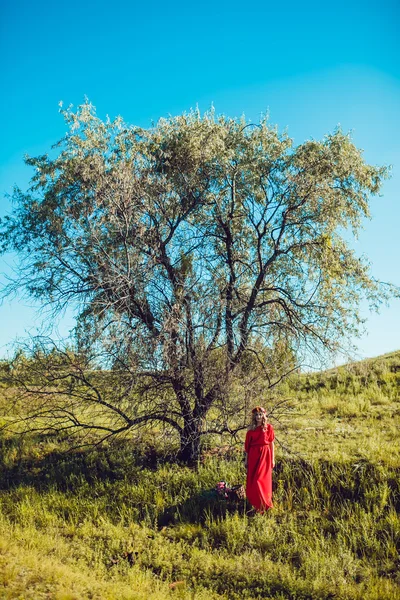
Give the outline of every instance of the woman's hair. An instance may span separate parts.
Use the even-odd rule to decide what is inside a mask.
[[[251,421],[249,429],[253,430],[257,428],[260,424],[262,428],[262,429],[266,429],[268,421],[267,418],[267,414],[265,410],[261,407],[257,407],[252,410],[251,419]],[[259,411],[262,415],[261,422],[257,425],[256,419],[256,415]]]

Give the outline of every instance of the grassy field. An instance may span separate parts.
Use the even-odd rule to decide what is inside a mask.
[[[400,421],[400,352],[320,374],[303,375],[284,385],[280,393],[290,399],[288,413],[274,423],[277,435],[277,465],[274,475],[274,509],[265,515],[250,516],[245,503],[234,504],[216,498],[213,489],[218,480],[241,483],[245,477],[241,453],[234,450],[223,455],[208,454],[196,470],[165,462],[162,449],[153,445],[152,438],[117,442],[108,446],[65,453],[69,441],[55,436],[0,437],[0,597],[6,599],[103,600],[156,600],[175,598],[202,600],[280,599],[400,600],[400,564],[398,551],[400,542],[400,446],[398,436]]]

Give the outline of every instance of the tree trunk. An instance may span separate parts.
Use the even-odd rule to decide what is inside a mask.
[[[200,457],[200,441],[201,419],[190,416],[185,421],[183,430],[181,434],[181,442],[180,451],[178,457],[179,460],[188,465],[192,465],[196,464]]]

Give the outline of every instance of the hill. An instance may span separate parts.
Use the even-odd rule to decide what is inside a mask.
[[[212,490],[220,479],[236,484],[246,478],[240,452],[207,455],[195,470],[165,461],[162,448],[155,446],[151,437],[94,448],[66,452],[69,440],[56,435],[0,436],[0,596],[5,599],[92,600],[160,600],[175,598],[191,600],[336,600],[400,600],[398,548],[400,544],[400,493],[398,432],[400,413],[400,352],[321,373],[301,375],[286,382],[279,392],[282,407],[274,412],[277,437],[277,465],[274,475],[274,508],[265,515],[252,515],[246,503],[235,503],[218,498]]]
[[[293,379],[279,391],[288,398],[288,414],[284,415],[285,419],[280,418],[281,426],[281,437],[285,446],[307,458],[316,457],[331,460],[357,460],[362,459],[400,466],[400,445],[397,440],[400,426],[400,351],[353,363],[320,373],[304,374]]]

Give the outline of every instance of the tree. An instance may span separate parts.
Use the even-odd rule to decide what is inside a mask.
[[[319,141],[307,141],[295,148],[287,134],[279,134],[264,118],[257,124],[196,111],[162,120],[150,129],[127,126],[121,119],[101,121],[88,101],[76,110],[62,110],[70,131],[56,146],[57,156],[26,157],[26,163],[36,169],[29,191],[14,189],[14,211],[1,222],[2,251],[15,250],[21,258],[18,275],[5,292],[23,288],[28,294],[49,304],[56,313],[72,305],[78,313],[75,333],[79,352],[93,355],[98,350],[103,355],[98,365],[114,374],[106,401],[98,389],[79,401],[110,408],[106,429],[113,433],[146,423],[158,423],[180,434],[180,458],[188,463],[198,458],[201,437],[210,431],[230,430],[230,417],[241,414],[249,401],[242,384],[257,370],[263,374],[264,388],[272,388],[305,354],[336,351],[342,342],[360,331],[359,302],[364,296],[374,308],[394,290],[371,277],[367,261],[355,255],[344,236],[347,229],[356,235],[363,218],[369,216],[369,197],[378,193],[387,168],[368,166],[348,135],[339,130]],[[70,405],[74,389],[85,390],[94,384],[76,363],[70,375],[65,411],[59,402],[57,415],[78,426],[93,426],[77,417],[76,406]],[[117,379],[125,392],[113,395]]]

